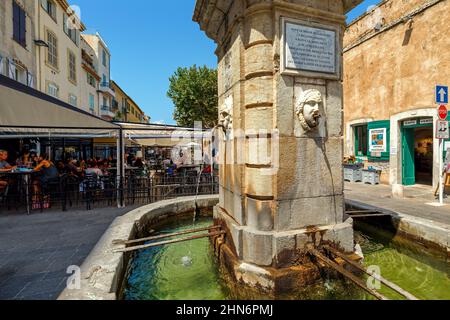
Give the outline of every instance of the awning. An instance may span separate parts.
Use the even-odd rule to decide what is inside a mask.
[[[134,141],[140,145],[147,146],[170,147],[187,145],[191,143],[196,143],[201,145],[202,140],[207,139],[211,134],[209,130],[189,128],[168,125],[152,124],[117,123],[116,124],[120,125],[123,130],[125,138]]]
[[[4,138],[11,137],[25,136],[60,137],[117,137],[120,129],[118,125],[108,122],[47,95],[6,77],[0,75],[0,137]]]

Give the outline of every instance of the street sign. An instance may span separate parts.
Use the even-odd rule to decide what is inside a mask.
[[[440,85],[436,86],[436,103],[439,104],[448,104],[449,100],[448,91],[448,86],[438,86]]]
[[[438,112],[438,116],[440,120],[446,120],[448,115],[448,110],[446,106],[445,105],[441,105],[440,107],[439,105]]]
[[[449,121],[438,120],[437,122],[437,126],[436,139],[442,139],[442,140],[446,139],[450,139]]]

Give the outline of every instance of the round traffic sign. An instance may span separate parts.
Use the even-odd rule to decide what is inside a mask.
[[[438,109],[438,113],[439,119],[444,120],[446,120],[448,115],[448,110],[446,106],[445,105],[441,105]]]

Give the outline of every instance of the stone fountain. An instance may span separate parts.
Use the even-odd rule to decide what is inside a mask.
[[[354,252],[353,228],[351,220],[344,221],[343,171],[342,167],[343,151],[342,44],[347,12],[363,0],[197,0],[193,19],[217,45],[219,88],[219,112],[221,131],[219,159],[220,165],[220,201],[213,216],[228,232],[225,242],[220,244],[220,263],[236,281],[254,288],[276,294],[312,283],[320,277],[317,267],[304,259],[307,246],[328,243],[347,253]]]

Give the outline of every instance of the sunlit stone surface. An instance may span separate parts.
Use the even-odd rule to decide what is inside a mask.
[[[298,255],[308,243],[331,242],[345,252],[354,252],[354,245],[351,221],[343,221],[344,207],[342,161],[343,157],[342,94],[342,40],[345,23],[345,13],[362,1],[296,0],[285,1],[265,0],[234,1],[228,0],[198,0],[193,18],[204,32],[217,43],[219,86],[219,114],[233,117],[221,139],[220,154],[220,202],[215,211],[215,218],[226,226],[229,232],[225,246],[229,249],[226,259],[233,259],[236,266],[227,268],[244,282],[256,283],[271,290],[277,287],[277,276],[271,271],[298,265]]]

